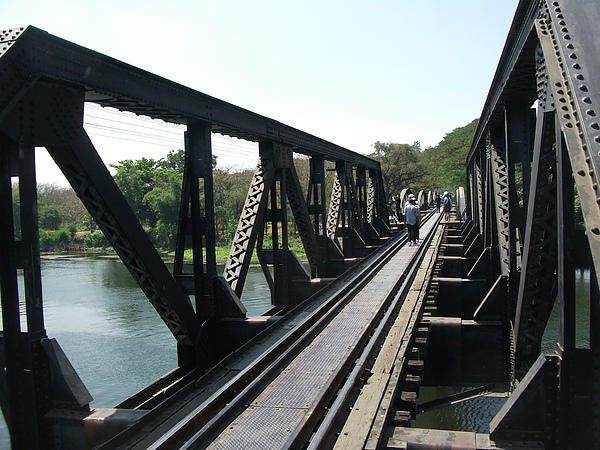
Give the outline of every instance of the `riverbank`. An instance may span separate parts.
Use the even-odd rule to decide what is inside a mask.
[[[40,258],[48,260],[120,260],[119,256],[113,251],[89,251],[69,252],[65,251],[55,252],[40,252]],[[229,249],[226,251],[217,251],[216,261],[217,265],[226,265],[229,254]],[[174,252],[167,252],[163,253],[159,252],[160,256],[165,263],[174,263]],[[261,265],[255,251],[250,262],[251,266],[256,266]],[[192,255],[190,251],[188,254],[184,254],[184,263],[192,263]],[[298,259],[305,265],[308,261],[305,254],[298,255]]]

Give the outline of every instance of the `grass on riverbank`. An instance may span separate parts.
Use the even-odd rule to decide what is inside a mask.
[[[116,253],[112,247],[80,247],[77,251],[71,250],[58,250],[51,252],[44,252],[44,256],[48,256],[52,255],[59,256],[63,255],[65,256],[79,254],[95,256],[100,255],[117,257]],[[302,260],[306,260],[306,254],[299,237],[295,237],[289,241],[290,250],[294,251],[297,257]],[[224,264],[228,259],[231,247],[231,244],[227,245],[219,246],[215,247],[215,256],[218,264]],[[175,250],[169,250],[165,251],[159,249],[158,251],[165,260],[172,261],[175,255]],[[191,261],[193,257],[193,251],[187,248],[184,253],[184,260]],[[253,252],[251,263],[255,265],[259,263],[255,248]]]

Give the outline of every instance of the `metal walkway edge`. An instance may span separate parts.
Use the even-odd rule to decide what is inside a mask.
[[[277,449],[289,447],[295,436],[317,409],[324,391],[338,388],[340,378],[347,374],[343,366],[353,362],[352,353],[372,327],[374,313],[382,308],[385,301],[397,291],[400,277],[405,272],[418,248],[404,245],[358,294],[292,362],[248,407],[244,412],[221,433],[208,448],[215,449],[243,448],[248,449]],[[428,234],[438,221],[430,219],[421,229],[422,234]]]

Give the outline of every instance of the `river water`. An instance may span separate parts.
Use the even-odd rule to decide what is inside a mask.
[[[90,404],[94,407],[112,407],[176,367],[176,345],[173,337],[121,262],[113,259],[42,259],[43,296],[47,336],[56,338],[94,399]],[[496,398],[467,402],[422,415],[414,426],[490,432],[485,428],[505,400]],[[260,315],[270,308],[270,295],[260,268],[251,268],[242,297],[249,316]],[[579,307],[586,308],[585,297],[589,298],[589,271],[580,271],[577,277],[578,297],[582,303]],[[5,425],[0,420],[0,448],[11,448]],[[585,320],[578,327],[579,341],[586,345],[585,338],[589,339],[589,330]],[[553,352],[557,336],[550,332],[547,337],[544,351]],[[438,390],[426,394],[433,397],[443,394]]]
[[[55,337],[94,399],[90,404],[94,407],[113,407],[163,375],[177,367],[177,360],[175,339],[121,262],[113,259],[42,259],[42,280],[45,324],[48,337]],[[249,316],[260,315],[270,308],[270,294],[260,268],[250,268],[241,300],[246,307]],[[0,449],[11,447],[4,421],[0,420]]]

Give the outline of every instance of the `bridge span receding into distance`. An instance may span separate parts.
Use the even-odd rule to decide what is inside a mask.
[[[409,246],[403,224],[391,221],[379,162],[279,122],[209,96],[29,26],[0,32],[0,282],[2,312],[0,402],[14,448],[477,448],[592,448],[600,439],[600,319],[598,278],[600,267],[600,198],[597,179],[600,168],[600,31],[600,9],[594,1],[521,1],[518,6],[467,158],[465,185],[455,191],[452,218],[445,222],[433,208],[435,192],[426,189],[416,192],[422,215],[420,246]],[[91,408],[92,397],[56,340],[45,332],[34,148],[45,147],[170,332],[179,367],[112,408]],[[185,126],[185,167],[174,265],[171,271],[150,241],[84,129],[82,112],[89,103]],[[258,143],[259,157],[223,274],[217,273],[211,139],[216,133]],[[507,398],[485,431],[418,429],[414,422],[423,411],[484,396]],[[248,317],[240,298],[254,251],[257,255],[271,293],[272,310],[264,317]],[[588,266],[592,284],[583,310],[575,300],[575,270]],[[459,386],[459,393],[425,402],[419,395],[424,386]],[[302,154],[310,161],[308,189],[299,182],[293,154]],[[300,235],[307,262],[300,261],[287,245],[292,230]],[[541,340],[549,327],[556,327],[556,351],[543,353]],[[589,330],[583,343],[575,338],[583,320]],[[192,265],[184,264],[184,250],[192,249]],[[12,198],[15,180],[20,194]],[[401,204],[412,191],[403,190]]]

